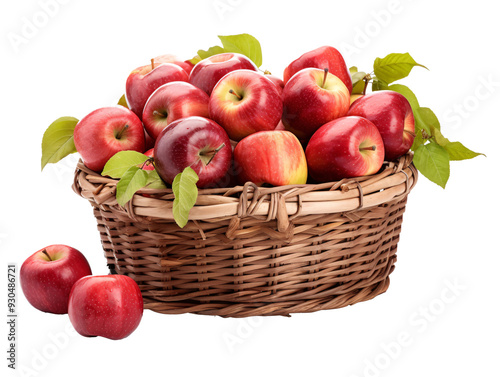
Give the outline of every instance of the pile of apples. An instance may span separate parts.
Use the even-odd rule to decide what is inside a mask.
[[[191,167],[199,177],[197,187],[226,187],[251,181],[258,185],[285,185],[326,182],[378,173],[384,161],[392,161],[410,151],[415,135],[414,118],[410,104],[403,95],[392,91],[380,91],[365,95],[352,95],[352,82],[350,73],[341,54],[334,47],[326,46],[305,53],[286,67],[282,78],[261,72],[249,58],[237,53],[221,53],[202,60],[194,65],[188,61],[180,61],[172,55],[164,55],[151,60],[151,64],[133,70],[126,81],[126,105],[101,108],[92,112],[79,121],[74,130],[74,144],[87,167],[100,173],[109,159],[118,152],[128,150],[140,152],[152,157],[153,164],[144,164],[144,169],[155,169],[165,183],[172,184],[175,177],[187,167]]]

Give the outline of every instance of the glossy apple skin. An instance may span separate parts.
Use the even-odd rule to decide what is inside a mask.
[[[346,115],[349,108],[350,95],[348,90],[341,80],[337,77],[329,73],[323,86],[324,71],[316,68],[307,68],[300,71],[289,80],[285,86],[282,97],[283,99],[283,113],[282,120],[286,129],[292,132],[301,140],[310,138],[315,131],[324,124],[335,119]]]
[[[305,68],[316,68],[323,69],[328,68],[330,73],[340,78],[340,80],[344,83],[350,94],[352,91],[352,83],[351,76],[344,60],[344,59],[339,51],[333,47],[329,46],[323,46],[306,53],[301,56],[288,65],[284,70],[283,79],[286,84],[294,74]]]
[[[188,82],[189,76],[184,69],[177,65],[172,63],[162,63],[153,67],[150,65],[140,67],[131,72],[126,81],[126,99],[129,107],[141,120],[144,107],[151,94],[159,87],[169,82],[178,81]]]
[[[191,116],[195,116],[208,117],[209,113],[208,109],[209,97],[205,92],[191,84],[184,82],[171,82],[161,86],[152,93],[144,108],[142,119],[146,130],[155,140],[164,128],[169,124],[176,120]]]
[[[194,116],[175,121],[161,132],[156,142],[154,150],[154,159],[157,172],[166,183],[172,184],[175,176],[189,166],[197,173],[199,178],[197,185],[200,188],[215,186],[227,173],[231,163],[232,151],[230,140],[223,128],[211,119]],[[223,145],[224,145],[215,155],[211,161],[207,164],[209,158],[213,151]]]
[[[214,87],[220,79],[230,72],[239,69],[246,69],[255,71],[259,70],[252,61],[244,55],[236,53],[222,53],[207,58],[197,63],[193,68],[188,79],[190,83],[206,92],[210,96]]]
[[[362,117],[351,116],[334,120],[320,127],[310,139],[305,152],[310,175],[316,182],[327,182],[373,174],[379,171],[384,161],[384,147],[382,138],[375,125]],[[375,149],[362,150],[361,148],[371,148]]]
[[[75,283],[70,294],[68,309],[68,314],[71,322],[78,333],[87,337],[99,336],[114,340],[122,339],[128,336],[138,327],[143,315],[143,300],[141,292],[136,282],[128,276],[122,275],[105,275],[103,276],[91,276],[83,277]]]
[[[271,74],[265,74],[264,77],[265,77],[274,83],[276,86],[280,95],[282,94],[284,87],[284,81],[280,78]]]
[[[217,84],[211,93],[209,104],[209,116],[225,129],[231,140],[238,141],[251,134],[259,131],[274,130],[277,126],[281,118],[283,107],[280,94],[274,83],[262,75],[254,71],[246,70],[236,70],[225,75]],[[242,98],[240,99],[234,94],[230,93],[230,89]]]
[[[185,70],[188,75],[189,75],[191,71],[194,66],[195,65],[188,60],[184,61],[179,60],[175,55],[169,54],[163,54],[165,55],[161,55],[154,58],[155,64],[170,63],[175,64],[179,66]]]
[[[250,181],[258,185],[269,184],[275,186],[295,184],[305,184],[307,180],[307,164],[305,154],[301,144],[294,134],[288,131],[262,131],[249,135],[238,143],[234,151],[234,157],[235,171],[237,175],[237,179],[240,184]]]
[[[145,135],[142,123],[138,117],[131,111],[121,106],[114,106],[97,109],[89,114],[79,121],[74,130],[74,140],[75,146],[87,167],[97,172],[101,171],[108,160],[115,154],[120,151],[127,150],[134,150],[142,153],[145,148]]]
[[[28,301],[33,306],[39,310],[46,312],[57,314],[66,314],[68,311],[68,304],[70,292],[75,282],[84,276],[93,274],[89,265],[84,255],[76,249],[67,245],[55,244],[46,247],[36,252],[24,261],[20,270],[20,280],[22,289]],[[41,251],[46,250],[52,261]]]
[[[404,96],[394,91],[377,91],[364,96],[356,100],[351,106],[347,115],[355,115],[363,117],[371,121],[378,129],[384,141],[385,151],[385,160],[392,161],[400,157],[409,151],[414,141],[415,131],[414,116],[410,104]]]

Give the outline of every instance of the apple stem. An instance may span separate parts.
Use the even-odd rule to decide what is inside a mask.
[[[322,88],[326,87],[325,86],[325,84],[329,70],[328,68],[324,68],[324,72],[323,81]]]
[[[122,139],[120,138],[124,135],[123,134],[128,128],[129,127],[128,124],[124,126],[119,132],[116,136],[116,139]]]
[[[155,61],[153,57],[151,60],[151,64],[152,70],[155,69]]]
[[[221,145],[214,150],[208,152],[203,155],[209,155],[210,157],[208,161],[207,160],[206,165],[209,165],[212,160],[213,160],[216,155],[221,149],[225,147],[225,143],[222,143]]]
[[[232,89],[230,89],[229,92],[230,93],[234,95],[239,99],[237,100],[241,100],[242,98],[242,96],[241,96]]]
[[[53,261],[49,254],[48,253],[46,249],[42,250],[42,253],[46,255],[49,260],[49,261]]]
[[[403,131],[409,134],[414,137],[416,137],[416,134],[413,132],[409,130],[404,129],[406,130]]]
[[[167,118],[168,114],[166,111],[163,112],[155,110],[153,112],[153,116],[158,117]]]
[[[376,146],[374,144],[373,146],[360,148],[359,150],[361,151],[370,150],[374,151],[376,150]]]

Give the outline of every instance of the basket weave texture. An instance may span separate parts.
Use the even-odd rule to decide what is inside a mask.
[[[250,183],[232,188],[199,190],[198,198],[187,225],[181,230],[173,220],[172,209],[174,196],[170,189],[163,190],[141,189],[124,208],[116,202],[116,180],[105,177],[89,169],[80,161],[76,169],[73,190],[91,203],[109,268],[114,272],[130,276],[138,283],[143,295],[145,308],[168,314],[192,313],[228,317],[242,317],[268,315],[287,315],[342,307],[371,299],[387,290],[396,259],[396,252],[407,196],[418,180],[410,152],[395,162],[385,163],[383,169],[376,175],[321,184],[312,184],[263,188]]]

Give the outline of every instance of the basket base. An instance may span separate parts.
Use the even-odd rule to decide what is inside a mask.
[[[289,317],[293,314],[314,312],[322,310],[336,309],[352,305],[361,302],[370,300],[381,294],[386,292],[390,284],[390,279],[388,275],[386,278],[379,282],[363,289],[332,297],[295,302],[263,303],[240,303],[214,302],[204,303],[184,301],[185,302],[162,302],[145,298],[144,301],[144,308],[163,314],[184,314],[189,313],[194,314],[236,318],[242,318],[254,316],[284,316]],[[394,265],[392,265],[389,274],[394,270]]]

